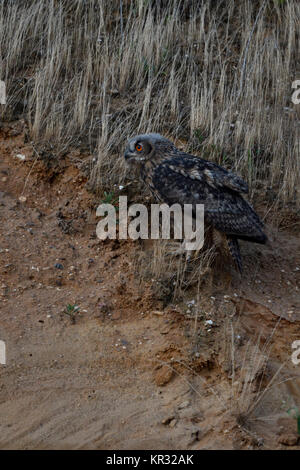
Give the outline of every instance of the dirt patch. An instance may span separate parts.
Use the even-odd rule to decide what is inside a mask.
[[[0,366],[0,445],[2,449],[22,448],[177,449],[283,447],[297,448],[296,420],[286,412],[285,405],[300,406],[299,367],[291,362],[292,342],[300,338],[300,241],[297,233],[285,229],[280,231],[268,226],[271,242],[265,247],[242,245],[246,273],[242,281],[233,270],[225,288],[223,271],[215,271],[212,285],[203,288],[197,298],[194,291],[188,291],[182,302],[165,306],[153,296],[150,280],[141,286],[136,276],[134,260],[142,246],[131,241],[99,241],[95,235],[97,198],[87,191],[87,179],[72,157],[45,167],[30,143],[25,143],[22,122],[1,130],[0,153],[0,208],[2,221],[0,262],[1,288],[0,338],[7,343],[7,366]]]

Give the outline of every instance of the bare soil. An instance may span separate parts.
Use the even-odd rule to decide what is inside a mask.
[[[300,367],[291,362],[292,342],[300,338],[300,219],[286,211],[275,216],[284,220],[284,229],[277,230],[268,222],[267,229],[270,240],[268,246],[242,245],[246,273],[241,280],[232,267],[230,278],[216,267],[211,284],[204,285],[198,296],[189,290],[182,302],[164,304],[153,292],[151,280],[140,284],[135,260],[144,245],[130,241],[101,241],[96,238],[96,208],[100,201],[87,190],[87,177],[81,169],[83,157],[74,152],[61,161],[49,160],[48,166],[39,159],[30,142],[25,143],[22,121],[3,126],[0,131],[0,209],[1,213],[0,256],[1,290],[0,339],[6,341],[7,365],[0,365],[0,449],[200,449],[299,448],[296,420],[286,412],[284,402],[300,406]],[[68,304],[80,307],[73,317],[66,313]],[[18,154],[26,155],[22,161]]]

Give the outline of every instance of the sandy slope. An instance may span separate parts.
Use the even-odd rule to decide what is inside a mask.
[[[300,221],[293,225],[293,231],[277,232],[269,226],[271,242],[267,247],[243,245],[246,272],[242,281],[233,272],[230,284],[224,287],[222,272],[215,273],[213,285],[204,287],[198,300],[198,318],[186,314],[186,301],[196,297],[191,291],[183,303],[164,307],[153,296],[149,282],[140,287],[134,269],[134,258],[143,247],[132,242],[101,242],[95,238],[97,199],[85,189],[86,178],[76,166],[76,157],[47,169],[37,160],[30,144],[25,144],[21,124],[16,123],[1,130],[0,207],[2,223],[0,239],[1,306],[0,319],[0,339],[5,340],[7,348],[7,366],[0,366],[0,448],[72,448],[131,449],[272,448],[288,444],[294,448],[297,441],[296,422],[284,411],[283,400],[300,406],[299,377],[300,367],[291,363],[291,343],[300,337]],[[81,308],[74,324],[65,312],[67,304],[76,304]],[[257,399],[257,392],[265,390],[271,382],[272,387],[247,414],[248,409]],[[27,156],[24,162],[15,157],[19,152]]]

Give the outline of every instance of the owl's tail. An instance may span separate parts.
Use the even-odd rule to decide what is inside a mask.
[[[233,237],[227,236],[227,240],[229,249],[231,254],[240,273],[242,274],[243,270],[243,266],[242,261],[238,239],[235,237]]]

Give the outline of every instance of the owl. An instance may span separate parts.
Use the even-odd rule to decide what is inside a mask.
[[[158,134],[151,133],[135,136],[129,140],[124,155],[126,162],[138,166],[141,179],[149,188],[151,192],[158,201],[171,205],[176,203],[181,205],[188,204],[203,204],[205,225],[212,227],[215,232],[225,238],[228,247],[238,269],[242,274],[242,262],[238,239],[262,244],[266,243],[267,238],[263,230],[263,223],[252,207],[242,196],[248,192],[248,187],[242,178],[214,163],[181,151],[169,140]]]

